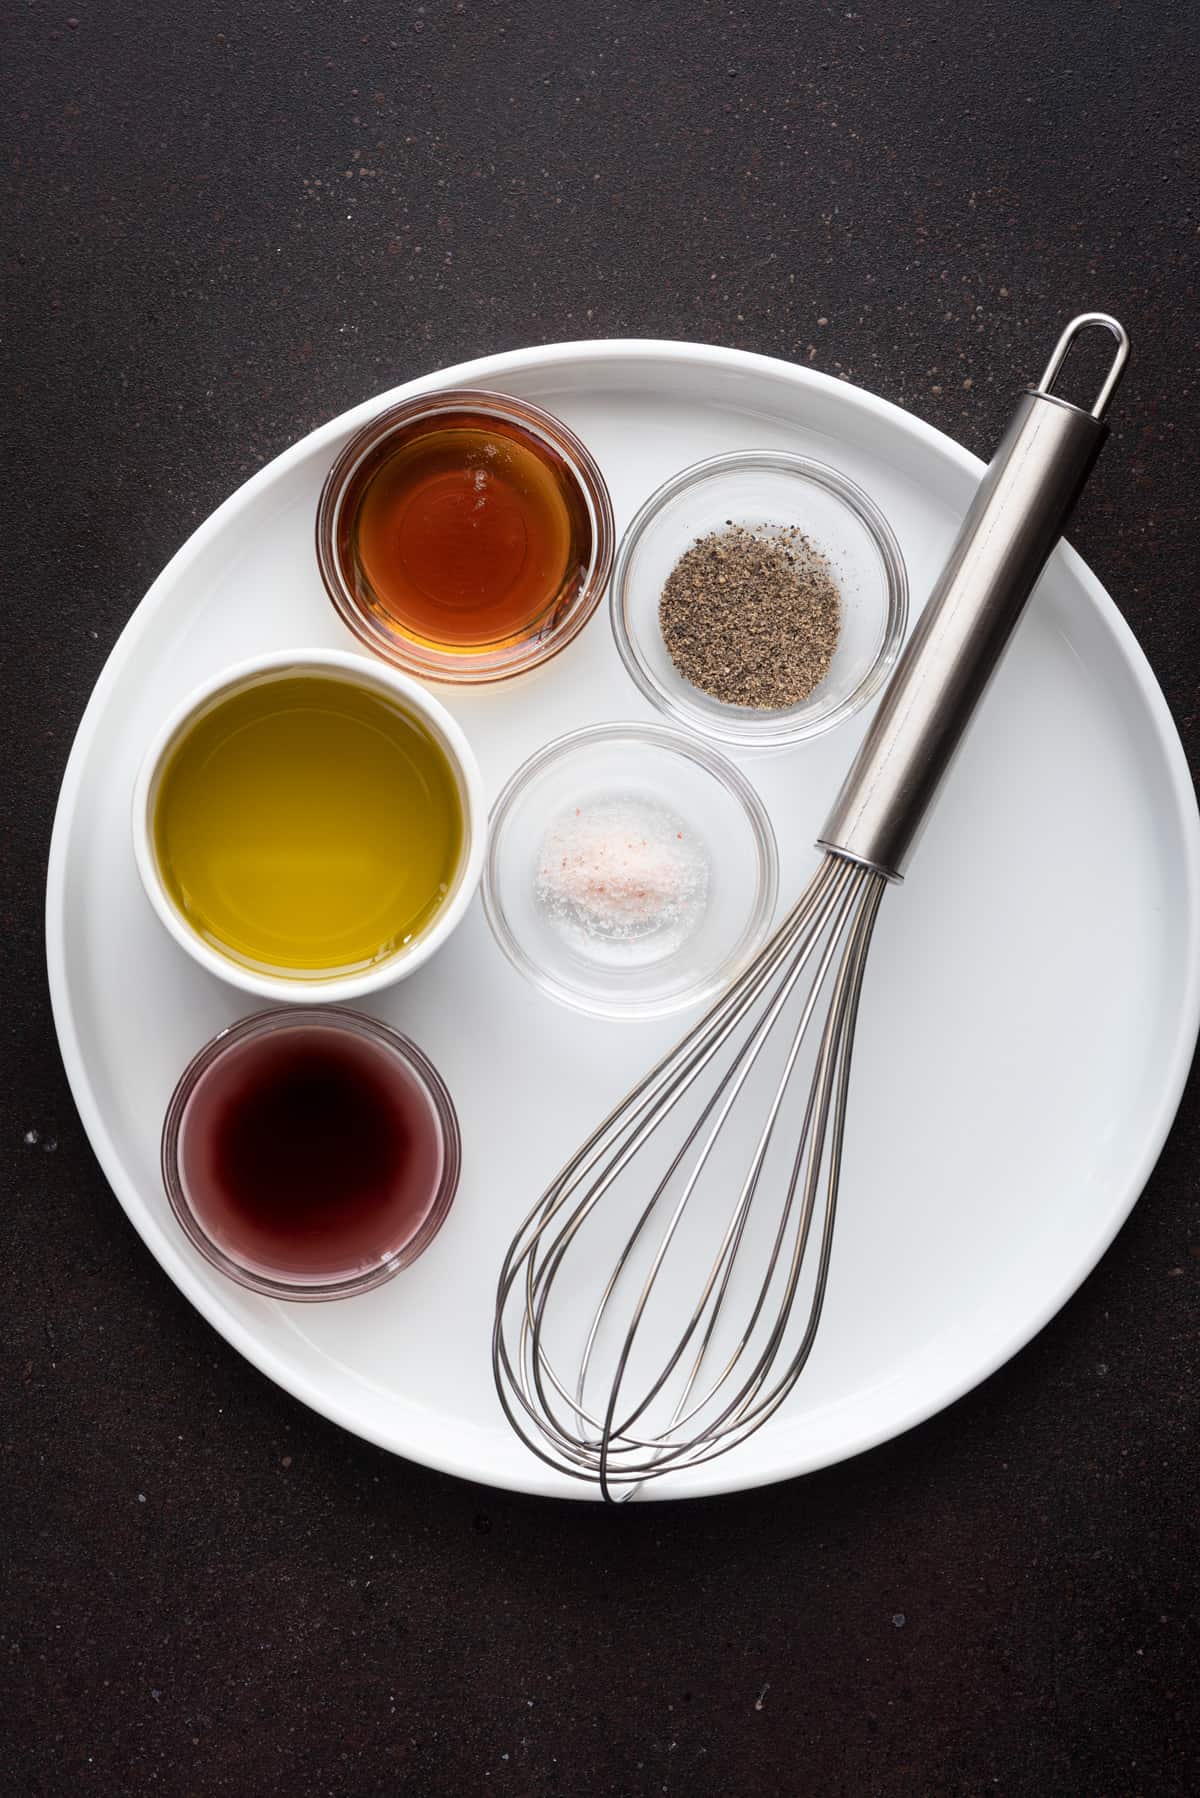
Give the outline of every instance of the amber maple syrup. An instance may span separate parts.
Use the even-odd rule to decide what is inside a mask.
[[[523,643],[548,633],[577,594],[592,557],[592,526],[576,473],[547,441],[514,421],[456,411],[445,415],[444,425],[426,417],[382,443],[356,470],[339,511],[338,554],[347,580],[385,629],[421,645],[468,656]]]

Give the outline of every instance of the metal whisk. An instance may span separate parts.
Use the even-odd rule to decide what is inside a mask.
[[[1103,419],[1128,357],[1128,336],[1115,318],[1092,312],[1066,326],[1038,387],[1025,391],[818,842],[826,853],[806,890],[762,952],[704,1018],[651,1070],[563,1168],[518,1230],[500,1273],[493,1340],[495,1383],[507,1417],[535,1455],[613,1500],[629,1497],[642,1483],[722,1456],[763,1425],[784,1402],[809,1361],[822,1313],[831,1262],[853,1047],[864,969],[885,885],[900,879],[941,780],[1108,433]],[[1078,334],[1102,326],[1118,343],[1107,377],[1090,412],[1054,394],[1053,385]]]

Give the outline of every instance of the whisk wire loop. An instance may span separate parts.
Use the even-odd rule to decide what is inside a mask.
[[[577,1479],[593,1482],[609,1500],[630,1497],[645,1481],[682,1466],[699,1466],[750,1434],[787,1396],[809,1356],[825,1295],[840,1170],[850,1054],[867,946],[885,881],[880,873],[830,853],[761,956],[597,1128],[538,1200],[515,1237],[499,1277],[492,1366],[507,1419],[540,1459]],[[556,1330],[579,1320],[578,1267],[591,1263],[585,1232],[604,1212],[603,1201],[706,1072],[713,1083],[695,1094],[702,1102],[638,1212],[590,1309],[573,1380],[560,1370],[572,1357]],[[772,1185],[783,1192],[763,1271],[749,1282],[748,1313],[723,1341],[753,1214],[788,1096],[824,995],[828,1003],[788,1178]],[[635,1357],[659,1333],[645,1327],[686,1227],[699,1216],[717,1245],[705,1258],[706,1272],[681,1328],[670,1331],[663,1360],[630,1391]],[[734,1107],[747,1102],[756,1069],[797,1004],[781,1068],[774,1075],[752,1156],[730,1207],[720,1179],[704,1180]],[[789,1329],[804,1276],[824,1169],[825,1191],[820,1251],[799,1341]],[[762,1326],[771,1299],[770,1328]]]

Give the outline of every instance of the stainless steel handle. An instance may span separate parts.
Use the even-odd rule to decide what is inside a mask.
[[[1128,360],[1129,338],[1118,321],[1104,313],[1086,313],[1072,320],[1060,337],[1039,385],[1023,393],[1002,443],[985,474],[946,565],[892,677],[868,733],[819,838],[820,845],[901,880],[925,818],[1029,596],[1084,485],[1108,432],[1103,417]],[[1081,331],[1103,326],[1118,342],[1109,372],[1091,412],[1062,399],[1051,390],[1068,352]]]

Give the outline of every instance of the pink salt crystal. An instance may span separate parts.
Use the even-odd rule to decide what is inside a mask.
[[[696,927],[707,900],[710,862],[701,844],[687,838],[678,816],[657,801],[634,795],[615,795],[577,807],[553,822],[545,836],[535,894],[549,920],[592,942],[633,942],[661,933],[676,947]]]

